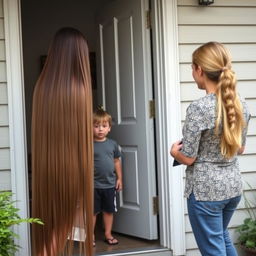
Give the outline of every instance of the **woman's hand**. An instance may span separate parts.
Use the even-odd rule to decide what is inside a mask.
[[[177,152],[179,152],[181,150],[182,146],[182,141],[180,141],[182,140],[178,141],[172,144],[171,148],[170,153],[173,158],[175,158],[176,154],[177,156]]]
[[[181,152],[180,151],[182,147],[183,146],[182,141],[178,141],[174,143],[173,144],[170,151],[171,156],[175,159],[180,163],[187,165],[191,165],[195,162],[196,158],[196,157],[191,158],[186,156]]]
[[[242,155],[245,149],[245,146],[242,146],[238,151],[239,156],[241,153]]]

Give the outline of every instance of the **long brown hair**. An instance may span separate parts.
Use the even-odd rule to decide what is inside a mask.
[[[220,133],[221,139],[221,152],[224,157],[230,158],[236,154],[241,146],[242,142],[242,130],[245,126],[245,121],[243,115],[243,108],[239,96],[238,96],[236,87],[237,81],[236,76],[231,65],[231,57],[227,49],[221,43],[215,42],[209,42],[204,44],[195,50],[192,56],[193,65],[200,66],[208,78],[216,83],[216,89],[215,93],[217,98],[216,121],[216,134]]]
[[[93,149],[91,84],[88,47],[85,38],[78,30],[71,28],[62,28],[56,33],[49,50],[44,67],[35,87],[33,98],[32,131],[32,206],[33,216],[40,218],[45,222],[43,226],[33,225],[33,247],[35,256],[56,256],[64,253],[70,256],[73,252],[73,226],[79,226],[85,229],[86,237],[85,243],[81,243],[80,252],[92,256],[93,232],[92,218],[93,214],[93,205],[92,201],[93,189]]]

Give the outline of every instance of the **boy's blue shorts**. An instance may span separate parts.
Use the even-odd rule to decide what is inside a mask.
[[[102,189],[95,188],[94,191],[94,214],[99,214],[97,213],[103,212],[112,213],[117,212],[116,203],[116,191],[115,186],[114,188]]]

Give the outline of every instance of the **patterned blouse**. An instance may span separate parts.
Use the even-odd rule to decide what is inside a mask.
[[[220,138],[215,135],[216,106],[217,100],[215,94],[211,93],[191,103],[187,109],[185,123],[183,129],[183,146],[181,152],[186,156],[192,158],[196,157],[196,161],[191,166],[187,166],[186,171],[186,176],[185,197],[189,197],[193,190],[196,200],[203,201],[218,201],[227,199],[241,195],[242,189],[242,184],[239,164],[236,155],[230,159],[225,159],[220,151]],[[248,124],[250,117],[247,105],[242,100],[244,117]],[[243,131],[242,138],[242,145],[245,145],[247,130],[248,125]]]

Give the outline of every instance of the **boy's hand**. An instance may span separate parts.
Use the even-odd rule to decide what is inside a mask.
[[[117,179],[116,184],[116,189],[118,192],[122,190],[123,187],[121,179]]]
[[[115,168],[117,180],[116,181],[116,187],[115,187],[118,192],[122,190],[123,186],[122,181],[122,168],[120,158],[115,158],[114,161]]]

